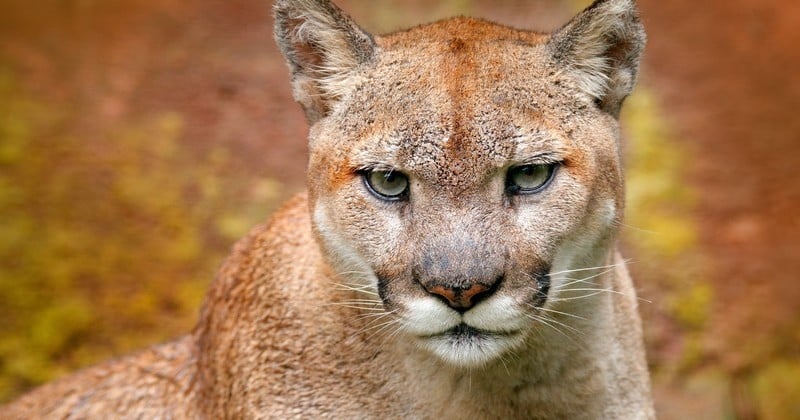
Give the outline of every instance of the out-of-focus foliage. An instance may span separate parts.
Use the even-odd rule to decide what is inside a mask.
[[[645,327],[654,382],[658,384],[683,383],[681,387],[695,394],[719,418],[744,412],[763,419],[800,419],[800,361],[792,356],[791,343],[798,336],[789,332],[770,341],[754,342],[747,348],[727,349],[753,361],[753,371],[733,375],[711,361],[707,343],[710,333],[708,321],[712,313],[714,290],[708,279],[708,263],[696,236],[698,228],[693,209],[697,191],[693,190],[686,171],[693,156],[682,147],[666,123],[653,94],[642,85],[627,102],[623,117],[623,126],[626,132],[627,206],[623,231],[640,287],[645,284],[644,302],[640,305],[648,321]]]
[[[76,136],[64,125],[75,117],[70,109],[58,109],[34,98],[17,85],[12,73],[0,67],[0,174],[0,399],[78,367],[189,331],[207,286],[231,243],[271,210],[280,186],[267,179],[256,182],[235,179],[234,163],[225,149],[213,148],[207,152],[190,152],[182,145],[182,117],[176,114],[146,116],[136,123],[87,137]]]
[[[765,420],[800,419],[800,358],[795,358],[791,360],[775,360],[768,364],[755,375],[751,385],[759,414]]]
[[[435,2],[414,0],[410,1],[384,0],[376,0],[369,2],[350,1],[347,5],[348,10],[367,16],[362,22],[370,26],[370,30],[379,33],[386,33],[399,29],[398,22],[409,22],[408,24],[419,24],[421,19],[425,21],[433,21],[446,18],[456,14],[468,15],[472,13],[475,5],[473,0],[444,0]],[[420,13],[424,13],[424,17],[420,18]]]
[[[268,8],[261,2],[192,2],[187,0],[101,1],[69,0],[9,1],[0,17],[0,52],[37,92],[29,91],[0,63],[0,400],[73,369],[183,333],[192,327],[202,295],[231,242],[271,210],[278,186],[269,179],[253,181],[235,160],[243,153],[212,145],[253,132],[300,141],[299,130],[282,130],[303,125],[274,111],[294,107],[288,95],[274,94],[287,85],[286,71],[276,50],[269,50]],[[734,418],[797,419],[800,396],[800,318],[745,343],[713,349],[715,319],[771,311],[763,302],[725,307],[718,302],[729,280],[717,274],[715,265],[736,263],[737,254],[706,262],[710,244],[700,234],[724,234],[729,221],[704,219],[692,210],[709,191],[697,191],[698,179],[711,173],[689,174],[699,158],[687,147],[701,139],[678,139],[664,119],[673,109],[657,107],[660,92],[641,84],[623,111],[628,195],[623,239],[640,294],[650,361],[661,418]],[[419,0],[338,0],[358,21],[377,33],[460,13],[481,16],[523,27],[547,29],[566,19],[568,11],[547,17],[550,8],[585,8],[592,0],[549,1]],[[718,21],[705,42],[719,46],[725,30],[752,42],[781,72],[762,72],[758,58],[747,55],[766,84],[729,90],[726,99],[772,126],[789,130],[766,104],[795,109],[766,95],[772,88],[791,93],[775,74],[793,74],[783,71],[787,48],[776,49],[780,26],[765,13],[743,12],[770,24],[741,32],[742,19]],[[697,49],[673,41],[672,52],[651,48],[675,36],[672,26],[702,25],[702,33],[709,33],[705,16],[723,9],[743,11],[719,0],[705,5],[693,19],[667,23],[669,37],[654,24],[690,9],[690,2],[639,1],[651,40],[648,57],[664,54],[682,66],[702,61]],[[715,118],[721,112],[693,89],[679,95],[695,99],[692,105],[710,123],[735,126],[744,122]],[[728,89],[720,66],[703,74],[690,72],[692,84]],[[284,156],[272,141],[247,150],[258,139],[240,142],[251,156]],[[740,129],[710,144],[736,150],[750,131]],[[747,280],[773,282],[769,274],[783,269],[777,265],[741,274]],[[745,242],[781,253],[770,236],[743,236]],[[704,58],[728,63],[742,52],[723,49]],[[759,171],[776,175],[774,186],[788,181],[775,166],[763,164]],[[104,112],[107,96],[127,111]],[[181,113],[148,112],[154,102]],[[760,143],[771,146],[771,130],[758,137]],[[207,132],[204,138],[189,139],[188,130]],[[260,125],[253,122],[266,113],[276,118]],[[751,178],[752,172],[729,180],[733,185]],[[793,16],[787,2],[776,9]],[[265,173],[281,170],[264,163]],[[719,360],[720,351],[736,363]],[[757,266],[751,261],[741,261],[743,268]],[[713,152],[701,159],[719,159]]]
[[[623,118],[623,124],[626,129],[628,142],[626,161],[628,183],[627,187],[626,236],[636,255],[636,265],[647,267],[642,273],[647,281],[653,282],[658,290],[658,300],[652,303],[660,311],[673,320],[682,331],[683,340],[681,354],[652,354],[650,358],[662,356],[666,359],[655,361],[660,371],[673,373],[677,370],[693,367],[700,360],[702,353],[700,338],[710,313],[713,289],[705,277],[702,252],[698,249],[696,234],[697,228],[691,214],[695,193],[685,180],[690,155],[682,149],[662,120],[653,96],[643,86],[628,100]]]

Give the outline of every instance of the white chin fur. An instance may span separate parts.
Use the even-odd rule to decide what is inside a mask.
[[[422,347],[436,355],[444,361],[452,365],[462,367],[478,367],[498,358],[522,342],[522,333],[511,335],[481,334],[471,336],[445,335],[419,339]]]
[[[511,298],[499,297],[483,302],[462,315],[446,306],[436,298],[427,297],[406,301],[402,324],[405,332],[415,336],[420,346],[434,354],[451,365],[465,367],[477,367],[497,358],[522,342],[522,330],[526,318],[515,309]],[[479,332],[461,335],[452,331],[461,325],[466,325]]]

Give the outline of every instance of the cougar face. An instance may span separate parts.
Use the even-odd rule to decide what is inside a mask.
[[[580,87],[580,80],[563,71],[551,37],[528,32],[519,32],[482,21],[462,18],[425,26],[376,40],[372,57],[337,84],[339,99],[311,129],[309,179],[314,226],[335,268],[348,284],[380,299],[380,308],[396,321],[393,327],[448,363],[460,366],[479,366],[521,345],[540,326],[541,313],[558,306],[560,288],[570,280],[568,272],[598,265],[622,209],[622,191],[616,118]]]

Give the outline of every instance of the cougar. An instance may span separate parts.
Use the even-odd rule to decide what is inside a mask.
[[[623,102],[634,86],[645,37],[633,0],[598,0],[552,34],[521,30],[462,16],[374,37],[328,0],[278,0],[274,6],[276,40],[288,64],[294,95],[310,122],[308,191],[292,199],[267,222],[238,242],[210,287],[196,328],[184,337],[125,358],[92,367],[28,393],[0,410],[1,418],[173,418],[510,419],[514,418],[633,419],[654,417],[635,291],[615,242],[623,214],[624,188],[618,116]]]

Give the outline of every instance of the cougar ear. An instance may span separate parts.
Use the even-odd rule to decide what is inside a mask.
[[[554,58],[569,71],[581,90],[594,99],[602,109],[616,117],[619,113],[622,103],[632,90],[636,80],[641,54],[646,41],[646,36],[633,0],[597,0],[564,26],[553,33],[548,45]]]
[[[277,0],[273,8],[275,20],[274,37],[291,70],[294,97],[302,105],[310,124],[327,115],[333,105],[353,83],[352,76],[353,72],[360,64],[370,61],[374,55],[375,45],[371,35],[357,26],[354,21],[335,5],[326,0]]]

